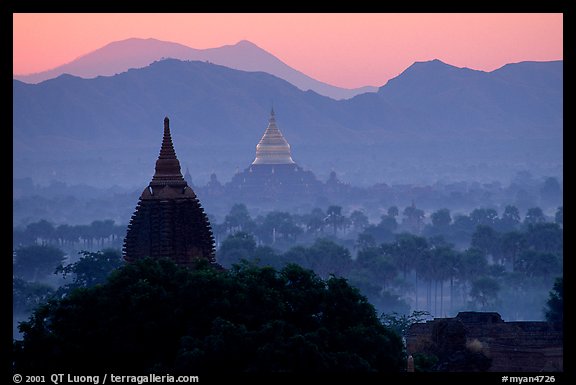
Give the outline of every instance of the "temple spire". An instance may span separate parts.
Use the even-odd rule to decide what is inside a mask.
[[[158,159],[156,160],[155,173],[150,184],[151,186],[168,185],[185,185],[186,183],[181,173],[181,168],[174,149],[170,131],[169,118],[165,116],[164,123],[164,130],[162,143]]]
[[[128,226],[123,248],[124,259],[128,262],[133,262],[147,257],[156,258],[171,258],[176,264],[193,267],[198,259],[206,260],[212,265],[218,267],[215,261],[214,242],[209,221],[195,193],[182,176],[180,165],[175,152],[171,136],[168,116],[164,120],[164,130],[161,148],[156,164],[155,172],[151,182],[142,192],[137,206]]]
[[[176,159],[176,156],[171,136],[169,124],[169,118],[165,116],[164,121],[164,130],[163,139],[159,156],[159,159]]]

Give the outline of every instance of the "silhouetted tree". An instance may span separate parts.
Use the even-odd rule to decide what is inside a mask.
[[[398,226],[395,216],[389,215],[382,215],[380,223],[379,221],[378,227],[388,233],[392,233],[396,231]]]
[[[500,221],[500,228],[504,231],[510,231],[516,229],[520,223],[520,219],[521,220],[519,211],[517,207],[508,204],[505,208]]]
[[[541,223],[545,222],[545,217],[540,207],[534,207],[529,209],[528,210],[525,217],[524,222],[525,225]]]
[[[220,247],[217,251],[217,261],[222,265],[226,267],[230,266],[234,263],[237,263],[244,259],[248,260],[253,258],[256,246],[256,243],[252,235],[244,232],[238,232],[238,233],[228,236],[222,243]]]
[[[377,283],[377,285],[385,288],[396,275],[397,270],[393,263],[391,262],[390,257],[384,254],[381,248],[377,247],[373,247],[369,248],[366,248],[359,251],[354,265],[354,270],[355,274],[362,274],[371,282]]]
[[[54,293],[54,289],[45,284],[29,282],[19,278],[13,278],[13,313],[28,313],[34,310],[37,306],[46,302]]]
[[[462,285],[462,294],[464,295],[463,302],[465,303],[466,298],[465,297],[468,290],[468,283],[470,283],[479,277],[486,275],[488,268],[488,263],[481,250],[474,248],[469,248],[460,254],[459,273],[459,280]]]
[[[370,248],[376,247],[376,241],[373,235],[364,232],[359,234],[355,243],[355,247],[359,250],[362,250]]]
[[[555,254],[547,252],[542,252],[531,250],[526,250],[520,254],[515,263],[514,270],[523,273],[528,277],[532,278],[537,277],[542,277],[546,278],[555,276],[562,272],[561,262]]]
[[[394,218],[398,216],[399,214],[399,210],[397,206],[390,206],[387,211],[387,215]]]
[[[453,276],[453,272],[452,270],[455,263],[455,253],[451,246],[442,246],[440,247],[434,247],[430,252],[429,269],[428,273],[430,277],[434,282],[434,313],[443,316],[444,314],[443,302],[444,294],[444,282]],[[437,303],[438,296],[438,285],[440,285],[440,301],[439,312],[438,309]],[[451,294],[453,289],[451,287]]]
[[[561,207],[558,207],[556,212],[555,215],[555,223],[559,224],[561,227],[563,224],[563,206],[559,206]]]
[[[342,207],[334,205],[328,207],[326,214],[325,222],[330,225],[333,229],[334,235],[336,235],[338,229],[342,228],[344,221],[344,217],[342,214]]]
[[[294,242],[297,236],[304,232],[303,230],[295,224],[290,213],[274,211],[267,214],[262,224],[256,229],[256,234],[262,242],[269,244],[273,244],[279,239],[285,239]]]
[[[504,261],[508,263],[512,270],[513,270],[516,263],[516,260],[521,252],[526,249],[527,245],[526,239],[524,234],[516,231],[513,231],[502,234],[500,238],[500,244],[499,249],[502,254]]]
[[[472,235],[471,246],[478,249],[482,251],[482,252],[485,257],[489,255],[493,257],[496,262],[498,262],[499,252],[499,236],[497,232],[491,227],[484,225],[478,225],[475,232]]]
[[[378,225],[370,225],[365,228],[363,232],[359,234],[359,240],[362,236],[362,239],[367,240],[373,239],[376,244],[388,242],[393,241],[394,235],[390,230],[380,224]]]
[[[282,255],[282,260],[288,263],[304,266],[306,265],[308,256],[308,249],[303,246],[296,246],[291,248]]]
[[[254,222],[250,216],[246,207],[244,204],[234,204],[230,210],[229,214],[225,217],[224,222],[225,227],[229,233],[235,233],[241,231],[249,233],[253,232],[256,226]]]
[[[444,209],[437,210],[436,212],[432,213],[431,218],[433,226],[442,232],[446,230],[451,223],[452,221],[449,210],[444,208]]]
[[[472,211],[469,216],[471,220],[476,226],[481,225],[492,227],[497,223],[498,217],[496,210],[488,208],[489,209],[481,208],[477,208]]]
[[[38,245],[20,247],[14,251],[14,260],[13,271],[14,275],[29,281],[34,281],[41,280],[54,273],[56,267],[60,265],[64,260],[65,253],[61,250],[55,247],[46,245],[42,246]]]
[[[412,233],[419,234],[423,226],[424,216],[424,212],[420,209],[416,208],[413,203],[411,206],[407,206],[403,211],[404,219],[403,223]]]
[[[44,245],[49,243],[54,238],[55,234],[55,230],[52,224],[45,220],[41,220],[38,222],[27,225],[26,230],[34,239],[39,241],[40,244]]]
[[[421,322],[431,318],[431,314],[426,311],[419,311],[415,310],[409,315],[405,314],[401,315],[395,312],[393,313],[385,313],[381,314],[380,318],[383,324],[395,332],[402,337],[406,338],[408,330],[413,324]]]
[[[549,294],[549,298],[546,304],[545,315],[547,321],[552,322],[556,322],[563,323],[563,312],[564,308],[563,299],[563,277],[558,277],[555,281],[552,289]]]
[[[546,207],[554,206],[561,202],[562,196],[562,191],[560,185],[558,181],[555,177],[548,177],[544,182],[540,190],[541,202]]]
[[[558,224],[549,222],[539,223],[533,225],[529,225],[525,233],[527,248],[538,251],[547,252],[558,254],[562,254],[563,250],[563,232]]]
[[[100,244],[100,247],[103,247],[105,238],[106,239],[114,234],[114,220],[96,220],[91,223],[90,228],[91,238],[94,238],[98,240]]]
[[[480,305],[479,309],[484,311],[489,310],[493,310],[495,305],[498,298],[498,293],[500,289],[500,286],[497,281],[491,278],[487,277],[481,277],[472,281],[472,286],[470,291],[470,295],[475,302]]]
[[[349,270],[352,264],[351,255],[347,249],[327,239],[317,239],[308,249],[306,256],[306,262],[304,266],[311,269],[322,278],[326,278],[331,274],[338,276],[344,276]]]
[[[369,225],[369,221],[367,216],[361,211],[357,210],[354,210],[350,215],[350,220],[353,226],[355,231],[359,232],[363,230],[365,227]]]
[[[475,223],[471,220],[469,216],[465,215],[456,215],[454,218],[452,226],[451,225],[452,238],[461,242],[468,243],[470,242],[471,234],[475,231],[476,227]]]
[[[123,265],[123,260],[120,251],[115,249],[105,249],[101,251],[95,252],[82,251],[78,253],[83,256],[77,262],[63,266],[61,265],[57,267],[56,272],[62,274],[65,279],[69,274],[74,276],[72,283],[66,285],[63,291],[68,291],[75,288],[82,287],[91,287],[97,284],[104,284],[111,272]]]
[[[385,254],[389,256],[391,261],[394,265],[402,274],[403,281],[407,283],[407,277],[409,272],[414,269],[415,271],[414,282],[416,305],[418,304],[418,278],[421,271],[424,271],[418,269],[418,264],[421,267],[425,265],[424,261],[428,251],[428,245],[425,238],[408,233],[396,234],[395,242],[381,245],[382,249]]]
[[[227,373],[252,372],[375,372],[400,371],[405,367],[401,339],[380,323],[372,305],[343,279],[335,278],[323,281],[310,271],[291,264],[280,271],[243,264],[226,271],[217,271],[201,263],[193,269],[179,267],[169,260],[144,259],[124,266],[112,275],[106,284],[75,291],[63,299],[52,301],[35,312],[31,319],[20,326],[24,340],[14,342],[13,366],[18,372],[108,370],[145,373],[152,372],[220,373],[224,367]]]

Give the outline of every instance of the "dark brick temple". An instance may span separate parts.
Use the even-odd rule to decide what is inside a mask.
[[[149,185],[143,191],[128,227],[123,249],[124,259],[129,263],[145,257],[160,258],[170,258],[180,265],[192,266],[197,259],[204,259],[215,265],[214,239],[208,219],[195,193],[183,178],[178,160],[172,142],[168,117],[164,121],[164,134],[159,156],[155,168],[155,173]]]

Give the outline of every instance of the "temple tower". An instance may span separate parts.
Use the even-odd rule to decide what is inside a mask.
[[[191,266],[196,259],[206,259],[211,263],[215,263],[214,241],[210,225],[206,215],[194,192],[183,178],[178,160],[173,145],[167,116],[164,120],[164,134],[159,156],[156,162],[155,173],[152,180],[142,193],[127,230],[127,234],[124,241],[123,256],[127,262],[132,262],[145,257],[160,258],[167,257],[182,265]]]

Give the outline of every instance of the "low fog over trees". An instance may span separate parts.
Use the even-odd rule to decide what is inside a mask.
[[[529,208],[522,217],[517,206],[507,205],[501,213],[491,208],[476,208],[468,214],[453,215],[446,207],[427,214],[413,204],[404,208],[390,206],[376,223],[370,221],[362,210],[347,212],[340,206],[333,205],[324,210],[316,207],[307,213],[295,214],[274,210],[264,215],[252,216],[245,204],[234,204],[221,223],[211,215],[212,227],[217,245],[217,261],[227,268],[246,260],[261,266],[269,266],[279,269],[292,263],[312,270],[325,279],[332,275],[344,277],[364,294],[380,313],[426,311],[435,316],[452,316],[463,310],[499,311],[506,320],[544,319],[543,307],[554,281],[563,271],[563,253],[562,206],[551,216],[545,215],[539,207]],[[91,225],[54,225],[42,219],[14,232],[14,276],[24,282],[47,284],[50,290],[57,290],[58,286],[75,284],[69,280],[86,284],[90,278],[102,283],[105,274],[95,278],[82,277],[81,268],[101,269],[106,272],[120,263],[109,259],[105,250],[103,255],[89,254],[102,247],[119,249],[125,228],[109,220],[93,221]]]

